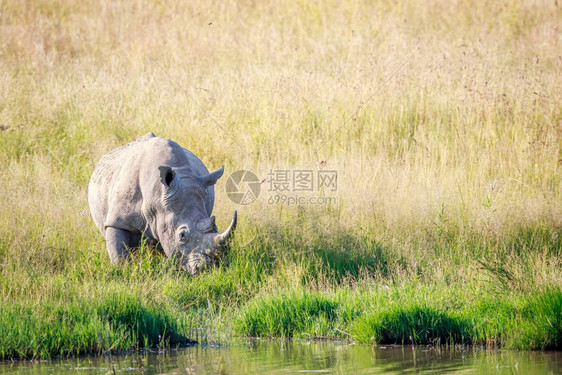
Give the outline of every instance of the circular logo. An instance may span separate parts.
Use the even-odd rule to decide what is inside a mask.
[[[247,205],[255,201],[259,196],[261,189],[261,184],[257,176],[253,172],[246,170],[239,170],[232,173],[228,178],[226,182],[225,190],[230,200],[235,203],[241,205]]]

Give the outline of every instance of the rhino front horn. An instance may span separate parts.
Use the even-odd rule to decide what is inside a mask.
[[[237,211],[234,211],[234,214],[231,222],[229,226],[223,233],[217,234],[214,238],[214,242],[215,246],[221,246],[225,244],[231,237],[236,227],[237,221]]]

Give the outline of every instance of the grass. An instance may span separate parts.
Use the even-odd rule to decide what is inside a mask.
[[[457,2],[411,0],[399,5],[390,2],[227,2],[213,4],[155,1],[139,6],[123,2],[7,1],[0,3],[0,331],[0,358],[41,358],[186,343],[236,340],[242,336],[339,338],[371,343],[468,344],[524,349],[561,349],[562,296],[562,184],[560,38],[562,7],[543,1]],[[149,131],[175,140],[201,157],[210,170],[224,165],[227,173],[248,168],[265,180],[272,169],[337,170],[338,191],[322,193],[337,199],[330,205],[293,205],[267,204],[273,194],[264,182],[259,200],[247,206],[234,206],[224,192],[226,176],[217,183],[215,214],[222,229],[237,208],[241,219],[231,251],[219,267],[194,278],[176,271],[165,259],[143,246],[127,266],[113,267],[87,209],[86,188],[94,166],[104,153]],[[159,65],[184,87],[189,96],[172,82]],[[408,59],[408,63],[388,81],[393,72]]]
[[[239,334],[253,337],[316,338],[336,338],[384,344],[478,345],[492,347],[551,349],[560,348],[562,289],[547,290],[532,296],[504,297],[460,291],[455,288],[440,290],[434,287],[422,286],[415,289],[410,287],[359,289],[339,288],[334,292],[290,292],[256,297],[244,306],[235,324]]]
[[[187,338],[180,336],[177,319],[167,310],[153,303],[145,301],[140,297],[125,293],[118,294],[113,291],[101,297],[78,300],[67,303],[48,301],[37,306],[17,303],[4,305],[0,310],[2,325],[0,329],[3,339],[0,345],[0,357],[5,358],[15,357],[24,358],[47,357],[55,355],[65,356],[89,353],[99,354],[133,348],[152,346],[162,347],[191,342]]]

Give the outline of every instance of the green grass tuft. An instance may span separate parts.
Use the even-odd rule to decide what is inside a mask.
[[[247,304],[242,310],[235,324],[238,332],[244,336],[259,337],[280,337],[289,338],[299,335],[324,336],[326,332],[323,328],[335,318],[338,305],[333,301],[319,294],[300,292],[301,293],[284,294],[277,296],[258,297]]]
[[[54,355],[64,356],[91,353],[101,354],[110,351],[147,347],[175,345],[190,342],[179,332],[177,319],[166,309],[143,300],[137,295],[110,292],[95,299],[77,300],[67,303],[46,302],[35,305],[27,305],[19,303],[0,306],[0,334],[3,339],[0,342],[0,358],[48,358]]]
[[[356,341],[365,342],[372,341],[382,344],[422,344],[445,345],[464,344],[470,341],[470,324],[458,316],[426,306],[399,306],[395,305],[390,308],[384,308],[368,313],[360,319],[354,328]]]

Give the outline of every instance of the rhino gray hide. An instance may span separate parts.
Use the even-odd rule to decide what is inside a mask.
[[[225,244],[235,229],[237,219],[236,210],[228,228],[222,233],[218,233],[214,216],[211,216],[214,204],[214,185],[224,172],[222,168],[210,174],[199,158],[173,141],[157,137],[150,133],[105,155],[96,166],[88,187],[88,200],[94,222],[104,236],[111,261],[117,264],[129,258],[129,248],[138,247],[143,236],[151,243],[159,244],[166,255],[179,261],[182,268],[193,274],[216,263],[224,251]]]

